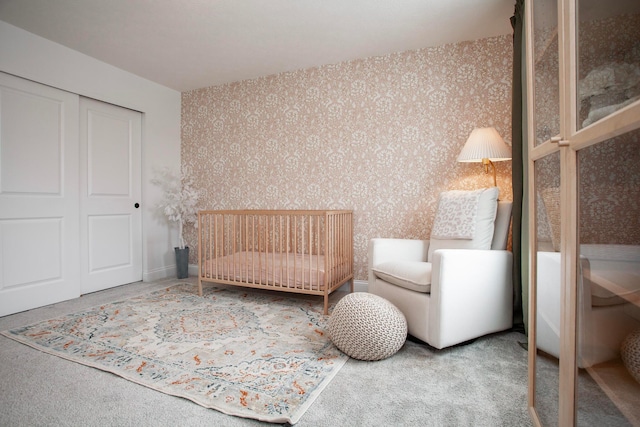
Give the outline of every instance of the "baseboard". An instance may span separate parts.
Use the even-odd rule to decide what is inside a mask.
[[[189,264],[188,271],[189,276],[193,276],[198,277],[199,273],[198,266],[197,264]]]
[[[143,281],[146,282],[161,280],[171,277],[176,277],[177,272],[176,271],[176,266],[174,265],[172,266],[164,267],[156,269],[143,272]],[[197,265],[195,273],[197,275]]]
[[[360,280],[354,280],[354,292],[368,292],[368,281]]]

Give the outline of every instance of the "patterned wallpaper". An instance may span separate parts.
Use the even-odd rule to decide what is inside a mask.
[[[182,165],[194,174],[205,195],[200,207],[205,209],[350,209],[354,211],[355,278],[366,281],[368,240],[375,237],[428,238],[434,217],[438,193],[451,189],[475,189],[493,185],[478,163],[457,163],[456,158],[474,127],[494,126],[510,144],[511,105],[512,39],[509,35],[351,61],[186,92],[182,96]],[[511,200],[511,162],[496,162],[501,199]],[[187,227],[185,236],[193,248],[197,242],[193,228]],[[198,262],[193,254],[191,263]]]

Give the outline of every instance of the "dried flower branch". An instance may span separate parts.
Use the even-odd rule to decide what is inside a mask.
[[[161,187],[164,191],[164,196],[163,201],[159,202],[158,207],[170,222],[178,222],[179,232],[179,248],[182,249],[186,246],[183,236],[183,225],[187,223],[193,223],[197,228],[197,203],[200,197],[200,192],[196,189],[193,178],[188,171],[182,170],[179,176],[167,168],[163,168],[159,173],[159,177],[151,180],[152,183]]]

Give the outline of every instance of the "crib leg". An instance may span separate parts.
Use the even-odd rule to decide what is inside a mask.
[[[198,295],[201,296],[203,295],[202,281],[200,277],[198,280]]]

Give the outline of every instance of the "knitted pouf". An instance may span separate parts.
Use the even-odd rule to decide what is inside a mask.
[[[328,331],[330,337],[333,342],[342,352],[355,359],[370,361],[384,359],[396,353],[403,345],[407,336],[407,322],[402,312],[390,302],[379,296],[363,292],[357,292],[346,295],[336,305],[330,317]]]
[[[621,358],[626,368],[636,381],[640,382],[640,329],[633,332],[626,337],[621,346]]]

